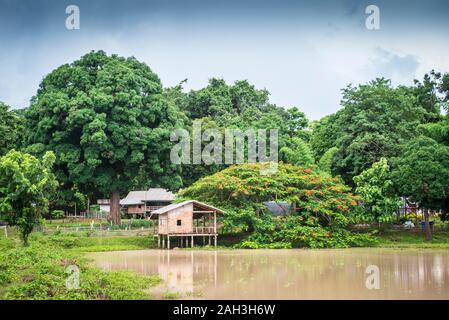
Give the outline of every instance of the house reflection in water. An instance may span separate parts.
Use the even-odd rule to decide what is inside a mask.
[[[164,279],[164,287],[169,291],[184,293],[198,293],[205,286],[216,286],[217,276],[217,252],[206,252],[202,256],[201,252],[182,252],[174,250],[176,251],[161,251],[158,257],[158,273],[161,278]]]

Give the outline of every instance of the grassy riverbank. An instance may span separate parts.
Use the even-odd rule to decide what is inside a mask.
[[[45,235],[37,233],[32,235],[31,239],[37,242],[44,243],[51,245],[56,245],[62,248],[70,251],[79,253],[88,252],[114,251],[131,250],[140,250],[144,249],[155,248],[156,242],[153,236],[106,236],[94,237],[84,232],[74,232],[70,233],[64,233]]]
[[[445,249],[449,249],[449,231],[437,231],[433,233],[433,238],[431,242],[426,241],[423,232],[418,231],[398,230],[381,230],[377,236],[379,240],[377,247],[398,248],[422,248]]]
[[[0,238],[0,299],[88,299],[151,299],[148,289],[162,281],[158,276],[145,277],[131,272],[106,272],[91,266],[88,260],[83,256],[83,252],[113,250],[123,250],[148,249],[151,245],[151,239],[147,237],[90,238],[85,236],[67,235],[42,235],[37,233],[32,236],[28,247],[23,247],[17,238]],[[74,276],[70,277],[69,269],[79,268],[79,289],[69,289],[66,285],[67,279],[77,280]]]

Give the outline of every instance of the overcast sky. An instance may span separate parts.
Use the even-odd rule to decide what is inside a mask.
[[[197,89],[205,86],[210,77],[221,77],[230,82],[244,78],[258,87],[270,90],[272,102],[286,107],[297,106],[312,120],[339,110],[340,90],[350,83],[359,84],[381,76],[392,79],[393,84],[408,84],[432,69],[449,72],[449,0],[415,1],[411,0],[365,1],[346,0],[310,1],[256,0],[158,0],[146,0],[108,1],[104,0],[38,1],[0,0],[0,100],[16,108],[26,107],[43,77],[61,64],[74,61],[87,52],[100,49],[125,56],[133,56],[149,65],[159,76],[165,86],[174,86],[187,77],[186,89]],[[71,4],[79,5],[81,17],[80,30],[66,30],[66,7]],[[369,30],[365,27],[366,7],[372,3],[380,8],[380,30]]]

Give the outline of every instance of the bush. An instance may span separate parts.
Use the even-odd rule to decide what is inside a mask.
[[[12,241],[1,241],[0,266],[0,299],[58,299],[147,299],[151,297],[144,290],[161,281],[157,276],[147,277],[128,272],[106,272],[89,266],[86,260],[49,242],[39,243],[32,241],[29,247],[16,246]],[[71,290],[66,287],[66,280],[68,276],[66,272],[67,267],[75,264],[80,270],[79,289]]]
[[[288,249],[292,248],[291,243],[285,242],[276,242],[265,244],[257,242],[257,241],[246,240],[234,246],[235,248],[250,249]]]
[[[251,232],[250,236],[235,247],[244,248],[290,248],[294,247],[323,248],[338,248],[354,246],[368,246],[374,244],[376,239],[369,234],[362,235],[349,232],[344,229],[353,221],[358,207],[356,202],[360,199],[352,195],[349,187],[345,186],[338,178],[332,178],[313,167],[294,166],[280,162],[276,174],[270,175],[263,174],[267,164],[262,163],[235,165],[210,176],[202,178],[189,187],[180,192],[181,197],[198,199],[215,205],[224,209],[225,213],[222,217],[225,229],[229,231],[241,230]],[[275,218],[268,214],[264,215],[264,201],[289,202],[295,209],[288,216]]]
[[[255,232],[246,239],[237,245],[238,248],[301,248],[305,247],[310,248],[342,248],[351,247],[372,246],[376,244],[377,240],[372,233],[353,233],[341,228],[334,228],[324,227],[318,224],[312,219],[307,220],[300,216],[291,216],[280,218],[274,218],[269,215],[265,216],[257,223]]]
[[[65,215],[64,211],[62,210],[53,210],[51,213],[51,217],[54,219],[60,219],[64,217]]]

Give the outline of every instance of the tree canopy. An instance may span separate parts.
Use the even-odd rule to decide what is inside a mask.
[[[359,175],[354,177],[354,181],[356,185],[355,193],[361,196],[360,197],[363,202],[364,211],[361,217],[363,221],[370,222],[391,222],[397,209],[399,208],[400,200],[395,191],[389,164],[385,158],[381,158],[378,162],[374,163],[371,168],[364,171]]]
[[[355,199],[351,193],[349,188],[342,184],[337,179],[324,176],[312,169],[285,164],[281,162],[275,175],[264,175],[262,170],[267,164],[262,163],[237,165],[232,166],[215,174],[201,179],[188,188],[181,190],[180,197],[188,197],[202,201],[207,201],[218,206],[242,209],[251,208],[257,212],[262,207],[262,203],[268,201],[282,201],[294,203],[295,210],[305,217],[319,220],[322,225],[344,225],[348,221],[345,215],[351,207],[356,204]]]
[[[9,106],[0,101],[0,155],[4,155],[10,150],[16,148],[20,146],[24,128],[23,119],[16,114],[15,112],[11,111]]]
[[[429,209],[437,210],[442,209],[447,212],[449,201],[449,147],[438,143],[432,139],[424,136],[421,136],[408,142],[404,149],[403,154],[397,160],[395,167],[394,176],[399,189],[401,193],[410,197],[412,201],[417,202],[424,213],[426,225],[426,239],[431,241],[431,232],[429,224]]]
[[[133,58],[123,58],[115,55],[109,56],[102,51],[88,53],[73,63],[62,65],[44,78],[26,114],[28,125],[28,150],[39,154],[46,150],[54,150],[56,157],[56,172],[63,189],[69,190],[75,187],[87,193],[93,190],[101,194],[111,194],[112,206],[112,218],[115,223],[120,222],[119,205],[120,193],[126,192],[139,185],[175,189],[181,185],[181,180],[178,167],[170,162],[170,149],[172,145],[169,138],[170,132],[180,125],[183,117],[175,105],[163,98],[161,81],[146,64],[140,62]]]
[[[33,156],[19,151],[11,150],[4,156],[0,158],[0,213],[11,225],[18,225],[23,243],[27,244],[29,235],[43,213],[47,212],[49,202],[48,195],[52,193],[58,184],[51,170],[56,156],[51,152],[46,152],[41,161]]]
[[[403,194],[410,196],[412,201],[419,203],[422,208],[435,209],[440,209],[444,207],[445,200],[449,198],[449,147],[439,144],[431,138],[421,136],[410,141],[405,147],[403,151],[403,155],[396,160],[394,174],[398,187]]]
[[[348,185],[353,185],[352,178],[370,167],[382,157],[389,159],[399,155],[403,143],[417,136],[419,125],[431,121],[439,120],[439,111],[436,106],[438,100],[435,95],[434,86],[392,87],[389,80],[381,78],[359,86],[349,86],[343,90],[342,109],[334,115],[328,117],[316,124],[311,139],[311,144],[314,149],[315,156],[319,158],[331,147],[337,147],[338,149],[333,158],[332,170],[333,174],[341,176]]]
[[[225,129],[238,129],[244,131],[251,129],[255,131],[262,129],[268,130],[273,129],[278,129],[278,140],[279,148],[288,147],[295,147],[295,138],[308,139],[308,134],[305,130],[309,124],[303,112],[296,107],[286,108],[272,104],[269,100],[269,92],[264,89],[259,89],[245,80],[237,81],[233,84],[228,84],[222,79],[212,78],[206,87],[198,90],[192,90],[186,93],[182,91],[182,83],[175,87],[164,89],[164,95],[186,113],[189,120],[186,125],[187,130],[191,127],[192,121],[201,120],[204,124],[202,129],[215,128],[224,133]],[[182,174],[184,186],[188,186],[195,181],[202,177],[216,172],[226,167],[226,165],[210,165],[206,166],[190,165],[184,165]],[[284,161],[292,161],[294,157],[290,151],[291,157],[285,157]]]

